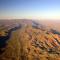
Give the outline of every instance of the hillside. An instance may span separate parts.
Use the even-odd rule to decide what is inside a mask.
[[[1,46],[0,49],[0,60],[60,60],[60,33],[56,30],[53,28],[54,29],[50,28],[50,29],[45,28],[47,27],[41,24],[31,20],[25,20],[27,19],[23,20],[15,20],[11,21],[13,20],[9,21],[4,21],[6,22],[2,21],[0,21],[4,24],[2,25],[1,23],[1,29],[0,27],[1,32],[0,33],[0,42],[1,44],[2,43],[0,46]],[[7,36],[9,33],[10,31],[10,35],[8,36],[11,36],[7,39],[6,40],[5,38]],[[4,40],[5,39],[5,41],[3,45],[2,39],[4,41]],[[9,23],[11,24],[7,24],[7,22]],[[1,37],[5,37],[4,38],[1,38]],[[2,33],[3,32],[5,33]],[[4,46],[5,45],[7,46]]]

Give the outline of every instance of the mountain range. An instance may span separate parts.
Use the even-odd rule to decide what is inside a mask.
[[[1,22],[0,27],[0,60],[60,60],[60,32],[58,30],[60,29],[56,29],[54,26],[54,22],[53,21],[53,25],[50,26],[50,23],[52,23],[51,21],[48,25],[45,21],[45,24],[43,20],[43,23],[37,20],[35,21],[36,20],[22,19],[16,19],[14,20],[0,20],[0,24]]]

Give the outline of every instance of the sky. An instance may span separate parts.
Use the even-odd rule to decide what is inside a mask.
[[[14,18],[19,19],[60,19],[60,0],[0,0],[0,19],[16,19]]]

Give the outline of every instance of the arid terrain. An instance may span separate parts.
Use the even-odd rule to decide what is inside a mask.
[[[13,20],[0,20],[0,60],[60,60],[60,34],[59,29],[60,29],[59,27],[59,23],[55,24],[57,23],[51,21],[50,23],[46,22],[44,23],[43,21],[43,23],[39,21],[39,23],[36,19],[36,21],[34,20],[20,19],[17,20],[17,19]],[[55,28],[55,26],[58,27],[58,28]]]

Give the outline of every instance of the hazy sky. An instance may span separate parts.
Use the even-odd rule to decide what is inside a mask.
[[[60,19],[60,0],[0,0],[0,19],[3,18],[30,18],[33,19],[31,18],[42,19]]]

